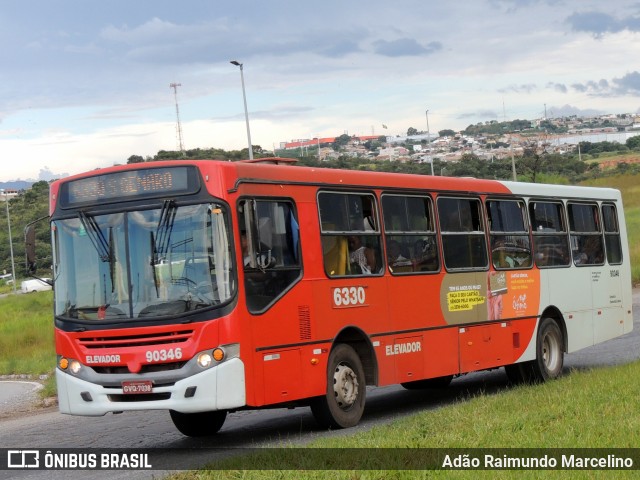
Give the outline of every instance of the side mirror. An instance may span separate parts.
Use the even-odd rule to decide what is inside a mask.
[[[36,261],[35,240],[35,228],[33,224],[25,226],[25,241],[26,263],[26,269],[28,274],[35,274],[37,267]]]

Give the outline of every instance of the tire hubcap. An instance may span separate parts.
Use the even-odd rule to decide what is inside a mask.
[[[358,391],[359,385],[357,377],[354,371],[349,366],[341,364],[336,367],[334,374],[334,392],[336,401],[339,407],[343,409],[349,408],[351,406],[355,403],[358,397]]]
[[[543,349],[542,353],[545,366],[551,371],[555,370],[558,366],[558,341],[554,336],[549,334],[545,336],[542,347]]]

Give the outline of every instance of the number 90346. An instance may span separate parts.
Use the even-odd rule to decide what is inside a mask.
[[[145,354],[146,361],[150,363],[159,362],[178,360],[182,358],[182,352],[181,348],[169,349],[165,349],[149,351],[146,351]]]

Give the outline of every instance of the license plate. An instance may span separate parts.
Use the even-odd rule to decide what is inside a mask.
[[[123,394],[133,394],[152,393],[152,380],[143,380],[141,381],[123,381],[122,386]]]

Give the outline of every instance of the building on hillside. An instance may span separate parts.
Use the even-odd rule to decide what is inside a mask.
[[[12,189],[0,189],[0,201],[3,201],[10,200],[13,198],[18,196],[18,190]]]
[[[319,142],[321,146],[331,145],[335,142],[337,137],[322,137],[320,138],[291,140],[290,142],[280,142],[280,149],[293,150],[298,148],[311,147],[317,147]],[[358,145],[370,140],[377,140],[380,136],[363,135],[365,136],[352,136],[350,142],[351,144]]]

